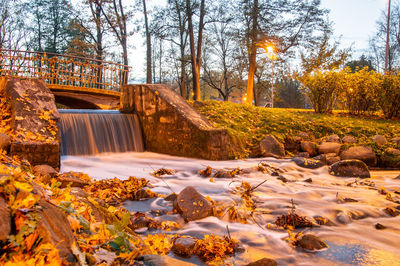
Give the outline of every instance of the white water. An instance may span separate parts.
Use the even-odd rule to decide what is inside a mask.
[[[392,218],[383,212],[384,207],[395,207],[399,205],[385,199],[385,197],[367,186],[358,185],[354,187],[345,186],[355,178],[340,178],[329,175],[327,167],[314,170],[300,168],[289,160],[278,160],[269,158],[227,161],[208,161],[176,157],[145,152],[146,153],[131,153],[107,154],[89,157],[63,156],[61,172],[72,171],[83,172],[96,179],[117,177],[123,179],[133,176],[148,178],[153,186],[152,191],[169,195],[172,189],[176,194],[187,186],[193,186],[202,194],[218,201],[231,202],[238,198],[230,192],[243,180],[254,186],[266,179],[269,180],[255,190],[258,206],[269,210],[270,214],[256,215],[257,223],[247,224],[233,223],[213,217],[187,223],[179,230],[171,233],[192,235],[200,237],[205,234],[227,235],[226,225],[228,225],[232,237],[241,241],[246,251],[228,260],[236,265],[240,265],[266,257],[276,259],[279,265],[400,265],[400,216]],[[324,216],[334,223],[334,226],[311,227],[308,231],[318,236],[330,246],[327,250],[310,253],[291,247],[285,240],[287,233],[282,230],[266,229],[266,225],[275,221],[278,216],[288,212],[292,198],[296,205],[296,213],[311,218],[317,215]],[[203,170],[208,165],[215,169],[230,168],[253,168],[260,162],[266,162],[285,171],[282,175],[293,182],[284,183],[272,176],[255,171],[230,179],[215,179],[215,184],[197,174],[197,170]],[[393,191],[400,191],[400,180],[394,179],[400,172],[372,172],[372,180],[378,188],[385,187],[397,201],[400,197]],[[129,211],[139,211],[172,209],[171,203],[159,198],[146,201],[125,203]],[[176,175],[164,176],[163,180],[154,177],[149,174],[162,167],[177,170]],[[354,218],[347,224],[340,223],[336,216],[341,213],[352,213]],[[349,203],[338,203],[336,197],[337,192],[341,197],[355,199],[359,202]],[[378,222],[388,227],[384,230],[376,230],[374,226]],[[312,183],[301,182],[308,178],[312,178]],[[201,264],[198,259],[192,258],[191,262]]]

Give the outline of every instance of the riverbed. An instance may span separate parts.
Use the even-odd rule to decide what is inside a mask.
[[[269,158],[223,161],[210,161],[177,157],[147,152],[116,153],[85,157],[77,156],[62,156],[61,172],[73,171],[86,173],[94,179],[117,178],[126,179],[130,176],[148,179],[153,186],[152,191],[162,194],[178,193],[187,186],[193,186],[203,195],[219,202],[238,202],[238,197],[231,192],[244,181],[254,186],[262,183],[255,191],[257,206],[262,211],[246,224],[229,222],[227,218],[208,217],[201,220],[186,223],[181,229],[168,233],[190,235],[198,237],[206,234],[227,235],[227,225],[231,236],[239,240],[245,250],[226,261],[236,265],[242,265],[266,257],[273,258],[281,265],[400,265],[400,216],[392,217],[383,210],[387,207],[396,208],[400,205],[387,199],[379,190],[388,191],[394,201],[400,200],[400,186],[399,171],[373,171],[368,181],[330,176],[328,167],[323,167],[316,170],[301,168],[288,159],[284,160]],[[309,252],[293,247],[284,239],[288,237],[287,231],[274,228],[274,222],[278,216],[289,212],[293,208],[292,199],[297,214],[308,217],[311,221],[316,216],[322,216],[329,220],[331,225],[318,226],[307,229],[307,233],[312,233],[328,244],[329,248],[316,252]],[[170,211],[173,203],[157,198],[140,202],[126,202],[125,207],[132,212],[137,211]],[[203,170],[208,166],[217,169],[248,169],[234,178],[207,178],[199,175],[198,170]],[[270,174],[254,170],[261,162],[279,170],[280,175],[286,179],[287,183]],[[159,178],[150,174],[160,168],[174,169],[176,173]],[[378,222],[387,228],[379,231],[374,227]],[[185,260],[201,265],[201,261],[195,258]],[[350,202],[343,199],[355,200]],[[176,256],[171,252],[170,256]]]

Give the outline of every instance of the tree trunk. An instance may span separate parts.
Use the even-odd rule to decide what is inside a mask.
[[[199,84],[197,83],[198,77],[198,69],[196,63],[197,63],[196,56],[193,27],[192,18],[192,10],[190,4],[190,0],[186,0],[186,10],[188,18],[188,31],[190,43],[191,62],[192,70],[192,75],[194,98],[194,100],[199,100],[199,93],[198,87],[199,89]]]
[[[146,83],[152,83],[152,68],[151,64],[152,64],[151,45],[151,37],[148,24],[148,19],[146,5],[146,0],[142,0],[143,6],[144,17],[145,21],[146,41],[146,50],[147,48],[146,55],[146,59],[147,63],[146,70]]]
[[[249,68],[247,86],[247,103],[251,105],[252,105],[253,101],[254,85],[254,76],[256,68],[256,49],[257,35],[258,13],[258,0],[254,0],[251,17],[252,15],[252,24],[251,28],[249,46],[250,44],[249,64]]]

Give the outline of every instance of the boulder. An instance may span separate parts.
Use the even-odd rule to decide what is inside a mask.
[[[176,239],[175,240],[172,247],[172,251],[177,255],[184,257],[190,257],[193,253],[194,255],[194,250],[196,243],[197,240],[191,237],[180,237]]]
[[[332,153],[339,154],[341,146],[341,144],[336,142],[324,142],[319,145],[318,152],[321,154],[325,154]]]
[[[325,165],[320,161],[312,159],[309,159],[301,157],[295,157],[291,160],[294,162],[299,166],[304,168],[313,169],[319,168]]]
[[[346,136],[342,138],[342,142],[345,143],[352,144],[356,142],[356,139],[352,136]]]
[[[297,157],[310,158],[310,154],[307,152],[300,152],[294,155],[296,156],[293,157]]]
[[[372,137],[373,142],[380,146],[386,144],[387,142],[387,140],[385,136],[381,135],[376,135]]]
[[[331,167],[331,174],[342,177],[353,177],[366,178],[370,178],[370,174],[367,165],[363,162],[359,160],[343,160],[333,164]]]
[[[179,193],[174,203],[174,210],[181,214],[182,216],[187,222],[201,219],[212,215],[213,211],[212,204],[202,195],[197,191],[194,187],[188,186]]]
[[[325,155],[326,157],[326,163],[327,165],[331,165],[339,161],[340,161],[340,157],[336,154],[334,153],[330,153]]]
[[[340,212],[336,215],[336,219],[339,223],[344,224],[348,224],[352,222],[352,219],[351,214],[346,211],[342,211]]]
[[[163,255],[157,255],[151,254],[147,255],[144,255],[136,259],[143,262],[142,266],[143,265],[148,266],[178,266],[176,265],[183,266],[195,266],[195,264],[183,261],[170,257]],[[132,264],[135,265],[137,264]]]
[[[58,173],[54,168],[48,165],[37,165],[33,167],[33,173],[37,176],[43,177],[42,178],[42,182],[45,183],[50,183],[51,179],[56,177]]]
[[[52,243],[57,249],[61,258],[64,259],[70,263],[75,263],[76,259],[71,249],[72,246],[75,240],[73,233],[67,218],[64,213],[60,211],[57,207],[43,200],[39,200],[40,211],[38,212],[39,218],[37,225],[37,229],[41,238],[42,238],[41,243]]]
[[[278,141],[275,137],[271,135],[267,135],[261,142],[260,145],[261,151],[264,157],[265,156],[280,157],[284,157],[285,155],[284,145]]]
[[[312,157],[318,154],[318,144],[317,144],[313,142],[307,141],[303,141],[305,142],[301,142],[301,150],[308,153]]]
[[[340,156],[341,160],[347,160],[354,159],[363,161],[363,162],[369,166],[376,166],[377,160],[377,158],[372,148],[368,146],[354,146],[342,152],[341,152]]]
[[[385,150],[382,156],[382,165],[383,167],[392,168],[400,168],[400,150],[391,148],[389,148]]]
[[[396,137],[391,140],[391,141],[395,143],[397,148],[400,148],[400,137]]]
[[[296,152],[297,154],[300,150],[301,138],[297,136],[291,137],[293,136],[286,136],[284,142],[284,146],[285,150],[295,154]]]
[[[262,258],[262,259],[252,262],[248,264],[245,265],[247,266],[276,266],[278,265],[276,261],[272,259],[268,258]]]
[[[328,142],[333,142],[340,143],[340,137],[338,135],[334,134],[335,135],[331,135],[325,138],[325,141]]]
[[[321,239],[314,235],[310,234],[304,234],[301,239],[296,241],[296,246],[303,248],[307,250],[318,250],[326,248],[328,248],[328,245],[321,240]]]
[[[1,196],[0,198],[0,244],[1,242],[5,243],[7,240],[7,236],[10,234],[11,230],[11,222],[10,211],[6,202]]]
[[[10,147],[11,143],[11,139],[7,134],[1,133],[0,134],[0,150],[3,150],[8,151]]]
[[[78,177],[77,173],[72,172],[69,172],[61,174],[58,177],[58,181],[62,183],[61,184],[60,188],[64,188],[68,186],[69,185],[72,187],[77,187],[81,188],[89,184],[89,181],[85,180],[84,180]]]
[[[313,136],[310,134],[306,132],[299,132],[297,135],[303,140],[309,140],[313,139]]]

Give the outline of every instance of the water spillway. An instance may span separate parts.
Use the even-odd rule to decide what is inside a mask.
[[[60,114],[60,128],[62,141],[61,150],[61,155],[93,155],[102,153],[117,152],[126,152],[135,151],[140,152],[144,151],[143,139],[139,120],[136,114],[123,114],[118,111],[100,110],[65,110],[59,110]]]

